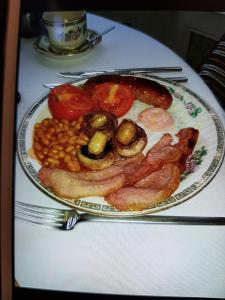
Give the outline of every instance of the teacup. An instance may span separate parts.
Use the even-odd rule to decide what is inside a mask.
[[[69,51],[73,50],[81,45],[87,38],[87,26],[86,11],[52,11],[50,12],[44,12],[42,16],[44,24],[47,30],[49,39],[50,46],[52,51],[57,53],[64,51]]]

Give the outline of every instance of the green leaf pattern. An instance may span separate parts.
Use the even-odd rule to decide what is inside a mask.
[[[186,108],[188,113],[194,118],[195,118],[199,115],[198,114],[202,112],[202,109],[199,107],[198,107],[193,103],[185,99],[184,99],[183,95],[181,95],[175,91],[175,89],[171,87],[168,87],[169,90],[171,94],[182,102],[184,103],[185,108]]]
[[[186,169],[184,173],[182,174],[181,178],[182,180],[188,176],[190,174],[196,171],[196,170],[201,164],[203,160],[203,156],[207,155],[207,150],[205,146],[202,146],[201,148],[195,151],[194,152],[191,156],[187,158],[186,165]]]

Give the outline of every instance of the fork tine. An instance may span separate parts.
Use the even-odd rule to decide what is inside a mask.
[[[43,207],[18,201],[16,201],[15,204],[15,218],[18,219],[31,223],[37,224],[60,229],[69,230],[73,228],[78,221],[79,217],[76,212],[70,209],[62,209],[64,210],[47,207]]]
[[[15,213],[15,217],[25,218],[29,221],[34,221],[43,223],[51,225],[54,224],[62,225],[65,221],[63,216],[59,217],[58,216],[54,216],[39,212],[30,210],[25,208],[21,209],[16,209]]]
[[[41,207],[36,205],[25,203],[18,201],[15,202],[15,207],[18,208],[24,209],[32,211],[50,215],[57,216],[62,216],[65,214],[59,209],[52,208],[46,207]]]
[[[41,212],[24,207],[20,207],[15,209],[15,217],[18,219],[32,223],[40,225],[44,225],[49,227],[60,228],[64,222],[64,218],[63,215],[60,217],[54,215],[50,215],[47,213]]]
[[[63,222],[64,219],[62,215],[62,217],[54,216],[40,212],[24,208],[23,209],[17,210],[16,211],[17,214],[19,214],[33,218],[42,219],[46,220],[46,222],[55,222],[59,221]]]
[[[36,224],[37,225],[41,225],[54,228],[60,228],[62,225],[59,223],[46,223],[46,221],[43,222],[36,220],[25,218],[17,215],[16,218],[17,219],[30,223]]]
[[[61,227],[63,222],[64,222],[64,216],[63,212],[60,211],[62,210],[56,210],[54,209],[41,207],[36,205],[31,205],[26,203],[18,202],[18,200],[15,204],[15,214],[16,218],[22,220],[36,224],[43,225],[45,225],[53,227]]]

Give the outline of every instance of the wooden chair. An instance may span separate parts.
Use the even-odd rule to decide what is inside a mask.
[[[225,33],[218,42],[216,46],[212,49],[208,55],[206,60],[200,68],[199,70],[199,74],[203,79],[212,91],[219,101],[224,108],[225,108]]]

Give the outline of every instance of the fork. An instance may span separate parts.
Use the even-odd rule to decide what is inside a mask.
[[[225,225],[225,217],[209,217],[177,216],[173,216],[147,215],[127,217],[122,216],[112,217],[97,216],[86,213],[79,214],[75,209],[57,209],[53,208],[34,205],[17,201],[15,203],[15,218],[21,220],[35,224],[40,225],[44,225],[48,227],[64,230],[69,230],[73,229],[75,225],[81,221],[102,222],[134,222],[139,223],[162,224],[169,224],[192,225]]]

